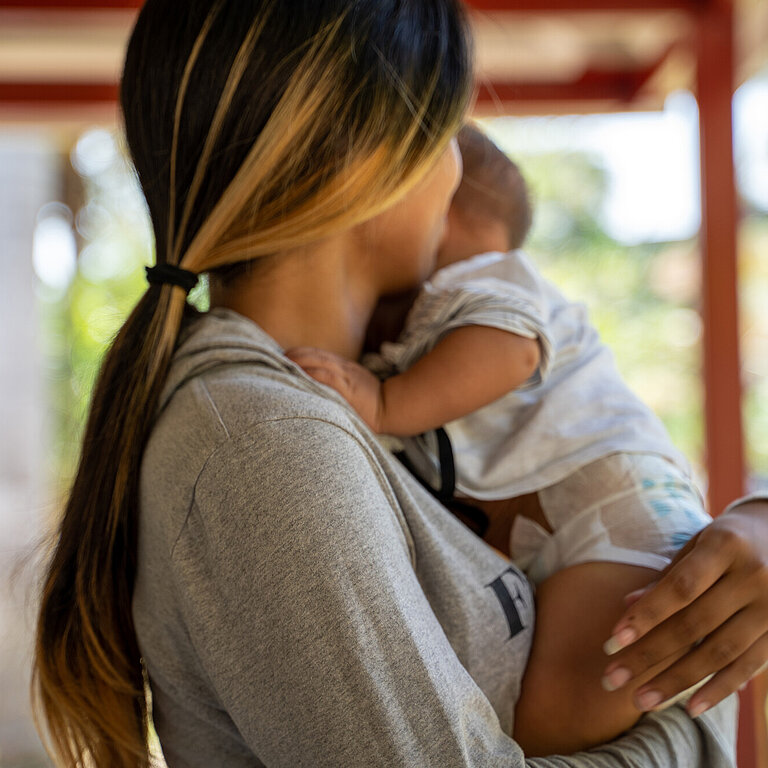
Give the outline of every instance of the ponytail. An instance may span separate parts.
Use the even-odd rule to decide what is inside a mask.
[[[188,0],[181,15],[177,0],[145,0],[127,50],[121,94],[127,140],[150,213],[159,263],[227,280],[248,262],[314,243],[361,223],[397,201],[427,173],[459,128],[472,91],[471,42],[461,0],[426,0],[414,4],[391,0],[312,0],[292,14],[280,0]],[[50,752],[65,768],[144,768],[149,765],[147,697],[131,604],[136,573],[141,461],[182,324],[197,317],[180,286],[154,285],[148,289],[108,350],[94,391],[80,461],[43,588],[35,651],[33,692],[48,732]]]
[[[185,303],[185,292],[175,286],[153,286],[147,291],[122,328],[105,357],[93,395],[79,465],[61,525],[60,534],[43,587],[35,652],[33,695],[48,725],[51,750],[68,767],[91,765],[107,768],[138,768],[149,765],[147,702],[138,646],[132,620],[131,601],[136,568],[139,470],[144,448],[185,310],[189,318],[196,312]]]

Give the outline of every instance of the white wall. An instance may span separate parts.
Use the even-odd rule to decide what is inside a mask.
[[[31,567],[18,570],[19,560],[28,554],[41,533],[46,515],[44,450],[46,432],[42,367],[37,328],[32,242],[37,212],[41,206],[59,196],[59,154],[45,136],[18,130],[0,132],[0,767],[5,768],[48,765],[30,717],[28,687],[33,608],[30,602]]]

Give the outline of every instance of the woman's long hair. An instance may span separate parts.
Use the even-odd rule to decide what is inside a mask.
[[[470,42],[461,0],[197,0],[148,0],[140,14],[127,51],[121,95],[128,145],[151,213],[158,260],[198,273],[214,272],[223,280],[235,279],[242,265],[343,231],[382,212],[422,178],[459,128],[472,88]],[[149,287],[107,351],[94,392],[77,471],[43,587],[34,662],[33,691],[47,732],[50,755],[63,766],[135,767],[148,765],[148,714],[140,654],[130,606],[136,570],[140,463],[181,326],[196,316],[180,287]]]

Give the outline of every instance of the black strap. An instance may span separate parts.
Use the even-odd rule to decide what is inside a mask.
[[[455,480],[456,480],[454,459],[452,447],[447,433],[443,427],[439,427],[435,431],[437,442],[439,466],[441,478],[441,484],[440,488],[437,492],[437,497],[441,500],[449,500],[453,499],[455,491]]]
[[[148,282],[153,285],[158,285],[169,284],[180,287],[188,294],[198,284],[198,275],[188,270],[166,263],[158,263],[155,267],[145,267]]]
[[[476,507],[454,498],[456,477],[453,451],[447,432],[442,427],[435,430],[437,442],[441,481],[441,485],[439,489],[434,488],[420,476],[406,454],[401,451],[394,455],[418,481],[423,487],[480,537],[483,538],[489,527],[489,520],[486,514]]]

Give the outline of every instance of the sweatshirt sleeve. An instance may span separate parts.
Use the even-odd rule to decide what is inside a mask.
[[[757,501],[768,502],[768,488],[767,488],[749,494],[732,502],[723,510],[721,514],[724,514],[734,510],[741,505]]]
[[[687,764],[720,766],[728,763],[703,761],[706,747],[700,728],[683,714],[666,712],[630,733],[614,750],[526,762],[518,745],[502,731],[492,706],[455,655],[421,588],[413,566],[415,553],[395,499],[379,465],[353,433],[321,420],[289,418],[266,423],[241,438],[227,440],[210,458],[197,482],[193,506],[173,552],[176,576],[183,581],[181,608],[200,664],[216,696],[249,749],[269,768],[387,766],[514,768],[518,766],[610,766],[621,753],[621,765],[643,767]]]
[[[525,764],[531,768],[608,768],[644,766],[689,766],[693,768],[736,768],[735,745],[736,721],[738,699],[734,694],[695,720],[691,719],[682,706],[676,706],[644,716],[637,725],[624,735],[612,742],[582,753],[564,757],[531,758]]]

